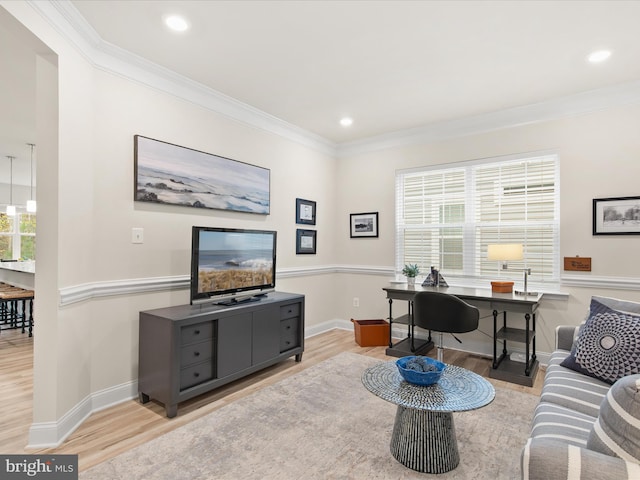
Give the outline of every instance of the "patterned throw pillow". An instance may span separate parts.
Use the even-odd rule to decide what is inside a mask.
[[[604,304],[596,297],[591,299],[590,314],[585,323],[581,328],[570,355],[560,364],[565,367],[596,378],[611,384],[617,380],[627,375],[640,373],[640,315],[625,311],[616,310]]]
[[[607,455],[619,457],[627,461],[640,462],[640,375],[631,375],[618,380],[611,388],[601,404],[599,415],[590,432],[587,443],[587,448]]]

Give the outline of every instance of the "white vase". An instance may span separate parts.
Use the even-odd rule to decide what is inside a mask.
[[[415,277],[407,277],[407,283],[409,287],[415,286]]]

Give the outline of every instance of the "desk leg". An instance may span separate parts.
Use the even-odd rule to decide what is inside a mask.
[[[392,335],[392,326],[393,322],[392,307],[393,300],[389,298],[388,303],[389,301],[389,348],[393,348]]]
[[[407,467],[420,472],[437,474],[447,472],[456,468],[460,461],[452,413],[419,410],[398,406],[390,446],[391,453],[399,462]]]
[[[525,316],[525,375],[529,377],[531,370],[531,366],[533,363],[533,359],[530,359],[530,346],[529,344],[530,340],[529,335],[530,321],[531,317],[529,313],[526,313]]]
[[[536,316],[534,312],[532,315],[532,330],[533,334],[532,345],[532,354],[531,363],[533,364],[536,360]]]
[[[493,363],[492,365],[493,369],[496,369],[498,365],[497,358],[497,320],[498,312],[497,310],[493,310]]]

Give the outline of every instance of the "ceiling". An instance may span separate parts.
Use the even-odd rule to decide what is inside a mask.
[[[640,36],[640,1],[321,1],[99,0],[80,0],[53,4],[78,13],[84,34],[95,30],[97,40],[120,48],[188,78],[335,145],[343,146],[410,129],[441,125],[463,119],[558,101],[576,95],[640,81]],[[29,146],[35,135],[35,118],[33,50],[16,42],[0,17],[0,109],[0,180],[8,176],[8,155],[17,156],[13,182],[29,185]],[[181,13],[192,25],[186,33],[171,32],[163,25],[163,15]],[[614,52],[607,62],[595,66],[584,61],[587,54],[601,47]],[[348,115],[355,120],[350,128],[341,127],[338,119]]]
[[[102,1],[80,0],[72,3],[104,41],[114,44],[249,105],[335,143],[347,142],[397,131],[531,104],[640,79],[640,1],[221,1]],[[182,14],[192,26],[187,32],[179,34],[168,31],[162,22],[163,14]],[[586,55],[598,47],[613,50],[610,60],[597,66],[585,62]],[[337,121],[345,115],[355,119],[350,128],[342,128]]]

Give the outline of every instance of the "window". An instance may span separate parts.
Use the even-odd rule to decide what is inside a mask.
[[[0,216],[0,259],[5,260],[15,260],[19,259],[30,260],[35,260],[35,246],[36,214],[20,213],[15,216],[9,216],[3,213]]]
[[[533,156],[508,157],[441,166],[399,171],[396,176],[396,271],[400,272],[405,263],[418,264],[424,274],[432,265],[448,275],[476,279],[502,278],[521,279],[522,273],[501,270],[496,261],[487,261],[487,245],[497,243],[522,243],[524,247],[524,261],[508,263],[511,268],[532,268],[531,279],[538,282],[557,282],[559,278],[559,171],[557,154],[545,154]]]

